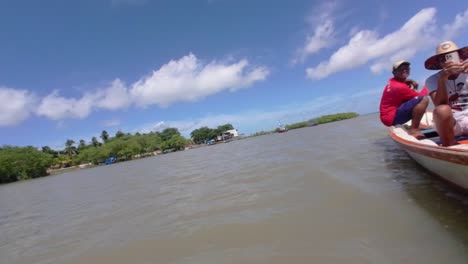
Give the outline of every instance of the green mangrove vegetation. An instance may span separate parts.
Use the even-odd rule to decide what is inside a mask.
[[[41,177],[47,175],[47,169],[53,164],[53,158],[50,154],[42,152],[31,146],[25,147],[4,146],[0,148],[0,183],[5,183],[33,178]]]
[[[285,126],[288,130],[300,128],[322,124],[353,118],[360,116],[356,113],[352,112],[343,112],[345,113],[340,113],[328,115],[321,116],[307,121],[295,123],[287,125]]]
[[[191,137],[194,143],[199,144],[204,143],[208,140],[215,139],[217,136],[226,131],[234,129],[234,127],[230,124],[226,124],[224,125],[219,126],[215,129],[212,129],[205,126],[198,129],[193,130],[190,134]]]
[[[160,132],[140,133],[130,134],[118,130],[113,138],[106,130],[102,131],[99,140],[95,137],[91,138],[89,143],[82,139],[77,142],[71,139],[66,140],[63,150],[55,150],[48,146],[43,146],[40,150],[32,146],[25,147],[9,146],[0,147],[0,183],[5,183],[45,176],[55,171],[81,165],[89,166],[103,164],[108,158],[113,157],[117,161],[122,161],[176,151],[183,150],[195,142],[203,144],[205,140],[215,138],[219,133],[233,128],[232,124],[226,124],[213,129],[205,127],[194,130],[191,134],[194,139],[187,139],[181,135],[177,128],[167,128]]]
[[[356,113],[352,112],[346,112],[344,113],[340,113],[328,115],[326,115],[313,119],[311,119],[319,124],[322,124],[332,122],[348,119],[357,117],[360,116]]]
[[[357,117],[360,115],[359,114],[352,112],[343,112],[345,113],[340,113],[328,115],[321,116],[316,118],[305,121],[290,124],[286,124],[285,127],[288,130],[296,129],[301,128],[307,127],[314,126],[321,124],[343,120]],[[279,132],[279,128],[276,128],[276,129],[268,131],[264,131],[256,132],[246,137],[245,138],[258,136],[270,134],[274,133]]]

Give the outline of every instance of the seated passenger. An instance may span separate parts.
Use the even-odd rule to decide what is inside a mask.
[[[420,122],[425,112],[428,105],[427,90],[425,89],[421,92],[417,93],[418,84],[414,80],[408,79],[410,72],[410,62],[402,60],[404,61],[398,61],[393,64],[392,73],[394,77],[389,80],[383,91],[383,92],[380,104],[380,118],[382,123],[387,126],[400,125],[405,123],[411,120],[411,126],[408,133],[418,139],[422,139],[426,137],[419,131]]]

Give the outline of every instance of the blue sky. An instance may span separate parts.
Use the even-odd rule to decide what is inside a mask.
[[[168,1],[136,0],[28,1],[0,1],[0,144],[62,147],[66,139],[89,141],[105,129],[112,135],[119,130],[126,132],[148,132],[176,126],[187,138],[191,131],[202,126],[214,127],[230,122],[242,133],[249,134],[256,131],[273,129],[280,123],[292,123],[331,113],[351,111],[363,114],[377,111],[382,89],[389,77],[392,60],[407,59],[413,63],[411,77],[422,83],[432,72],[423,68],[424,59],[432,55],[437,43],[450,39],[465,47],[468,30],[468,7],[461,1],[406,1],[369,0],[363,1],[282,1],[212,0]]]

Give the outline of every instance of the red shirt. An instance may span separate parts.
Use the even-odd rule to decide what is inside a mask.
[[[411,99],[420,95],[425,95],[424,92],[425,90],[427,94],[427,89],[422,89],[424,90],[420,93],[413,90],[405,83],[397,80],[392,77],[384,88],[380,104],[380,118],[383,124],[387,126],[392,126],[398,107],[403,103]]]

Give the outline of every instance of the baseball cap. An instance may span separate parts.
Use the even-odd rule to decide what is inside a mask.
[[[402,65],[402,64],[406,64],[410,65],[410,62],[409,62],[405,60],[398,60],[400,61],[396,61],[393,65],[392,70],[392,72]]]

